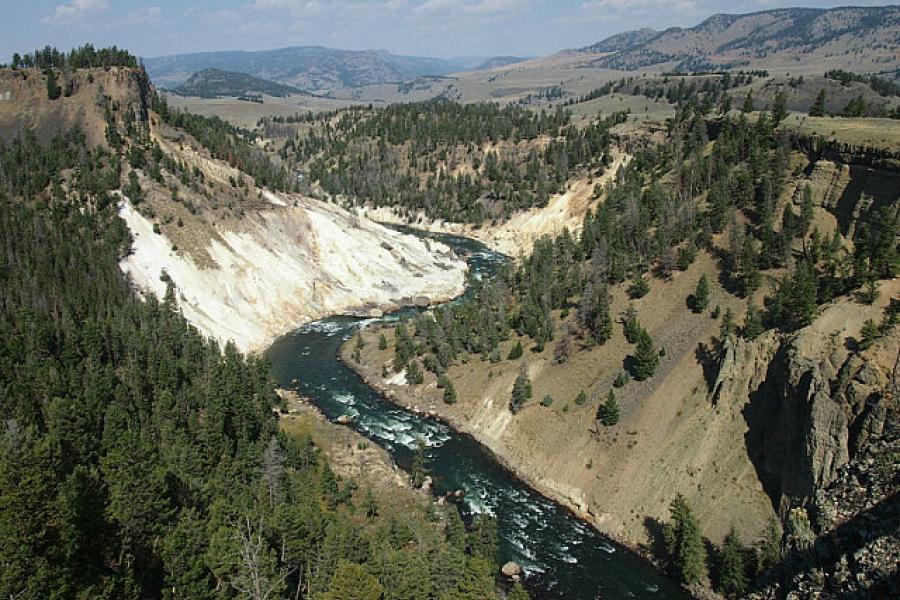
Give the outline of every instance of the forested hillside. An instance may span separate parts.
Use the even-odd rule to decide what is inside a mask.
[[[661,140],[643,145],[578,231],[540,240],[532,253],[497,281],[485,282],[474,298],[380,331],[377,351],[372,343],[345,358],[401,402],[437,412],[522,468],[532,481],[564,499],[607,531],[640,542],[686,585],[708,585],[733,598],[780,560],[780,525],[802,549],[796,519],[806,518],[806,499],[834,476],[822,455],[847,457],[877,439],[895,416],[889,381],[896,354],[894,339],[900,311],[894,279],[900,271],[898,193],[880,181],[897,181],[896,165],[879,169],[853,166],[855,178],[847,185],[839,167],[806,150],[791,133],[779,127],[784,111],[731,111],[717,116],[708,97],[716,90],[684,92]],[[885,568],[896,545],[886,544],[870,586],[890,587]],[[863,384],[878,416],[872,420],[853,399]],[[844,411],[850,416],[832,421],[834,437],[819,430],[828,410]],[[864,385],[856,374],[865,363],[876,365]],[[845,436],[860,427],[872,432],[865,442]],[[808,453],[794,445],[797,439],[810,440]],[[836,361],[835,374],[815,360]]]
[[[450,308],[431,325],[425,317],[417,328],[428,343],[416,345],[420,354],[431,351],[425,362],[430,368],[446,366],[460,350],[499,360],[497,345],[514,331],[532,337],[538,349],[557,337],[560,362],[564,361],[576,338],[587,344],[602,344],[609,338],[615,316],[609,313],[609,287],[629,281],[629,295],[636,300],[648,292],[647,275],[669,278],[674,272],[687,269],[701,249],[719,256],[726,286],[740,297],[752,297],[769,272],[781,280],[746,334],[755,337],[766,327],[799,328],[809,323],[818,304],[874,281],[893,277],[899,265],[894,241],[897,229],[896,205],[873,206],[858,228],[854,254],[849,253],[838,237],[826,239],[812,229],[813,209],[812,189],[804,188],[785,207],[780,201],[788,176],[789,139],[775,130],[776,122],[764,112],[754,124],[743,116],[728,118],[715,125],[719,135],[708,154],[709,125],[697,103],[687,102],[671,125],[671,144],[639,153],[595,212],[588,213],[578,238],[568,233],[538,242],[532,255],[502,282],[491,282],[475,302]],[[401,345],[396,368],[403,369],[408,359]],[[554,325],[553,311],[563,310],[561,326]],[[810,243],[798,248],[797,242],[810,236]],[[452,353],[440,350],[447,341]]]
[[[252,598],[379,599],[390,589],[390,598],[495,598],[496,529],[490,518],[477,521],[469,533],[455,507],[433,509],[425,518],[402,521],[366,493],[366,481],[339,480],[310,438],[281,434],[274,409],[279,406],[265,361],[203,338],[180,314],[172,281],[163,300],[138,294],[119,269],[119,261],[129,254],[132,238],[116,207],[123,189],[139,204],[142,191],[136,168],[159,180],[180,172],[185,188],[205,185],[202,173],[177,163],[149,139],[158,115],[134,121],[135,106],[109,117],[106,142],[92,147],[80,131],[65,132],[43,145],[33,136],[0,140],[0,413],[0,596],[11,598]],[[164,119],[210,141],[210,150],[249,168],[259,179],[275,176],[242,152],[247,148],[236,132],[216,123],[169,114]],[[51,52],[19,62],[59,69],[63,54]],[[70,70],[83,67],[77,51],[65,59]]]
[[[207,68],[193,74],[183,83],[172,90],[176,94],[212,98],[226,96],[232,96],[262,101],[260,94],[281,97],[301,93],[298,89],[242,73],[212,68]]]
[[[264,136],[280,140],[279,155],[293,168],[302,170],[328,192],[347,196],[351,202],[396,207],[411,216],[421,212],[430,218],[481,224],[486,220],[504,220],[517,211],[546,205],[551,195],[561,191],[575,174],[600,174],[610,161],[610,128],[625,119],[624,113],[598,118],[583,128],[572,124],[568,112],[562,111],[536,113],[513,105],[502,107],[492,103],[464,104],[437,102],[392,105],[382,109],[348,109],[332,113],[265,118],[259,124]]]

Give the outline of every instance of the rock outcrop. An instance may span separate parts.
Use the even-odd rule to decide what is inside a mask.
[[[449,299],[464,291],[466,265],[445,245],[401,233],[349,213],[336,206],[306,198],[285,195],[285,205],[245,215],[239,223],[219,223],[206,242],[207,261],[201,264],[188,253],[175,251],[173,243],[125,199],[120,204],[120,213],[134,236],[132,252],[120,265],[140,288],[164,297],[169,280],[175,285],[178,305],[185,317],[203,333],[222,342],[233,341],[241,351],[261,350],[278,336],[310,321],[342,313],[366,314],[374,307],[380,310]]]
[[[138,122],[146,123],[149,118],[151,83],[144,70],[125,67],[82,69],[62,75],[60,85],[67,88],[67,93],[52,102],[47,100],[46,75],[38,69],[0,69],[0,137],[8,141],[31,131],[41,143],[47,143],[58,134],[77,128],[85,134],[88,145],[93,147],[105,143],[108,117],[123,119],[127,111]]]
[[[886,336],[867,352],[855,352],[856,339],[863,320],[878,313],[844,301],[831,306],[810,326],[796,333],[787,335],[770,332],[756,341],[740,340],[726,343],[718,377],[713,388],[714,402],[727,402],[735,398],[748,398],[743,413],[749,427],[745,441],[760,480],[782,518],[787,518],[792,507],[808,507],[815,499],[818,492],[837,479],[839,470],[883,433],[894,401],[895,363],[900,350],[896,336]]]
[[[893,405],[884,424],[884,430],[866,441],[857,455],[847,464],[837,469],[833,483],[819,491],[808,509],[798,508],[789,523],[805,523],[802,527],[791,527],[786,536],[786,555],[784,560],[764,578],[759,589],[748,596],[754,600],[765,600],[788,597],[800,599],[829,597],[840,598],[888,598],[900,596],[900,497],[900,429],[896,413],[897,407]],[[895,389],[899,373],[895,371],[892,385]]]

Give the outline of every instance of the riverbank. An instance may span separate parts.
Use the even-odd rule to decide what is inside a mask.
[[[277,394],[282,398],[286,410],[279,413],[279,427],[287,434],[298,437],[308,434],[316,445],[323,450],[328,457],[329,464],[338,476],[346,479],[365,480],[369,485],[395,491],[399,488],[414,492],[407,475],[396,464],[388,452],[351,428],[330,421],[319,408],[293,390],[277,389]]]
[[[626,548],[655,568],[663,570],[647,545],[638,543],[604,527],[603,517],[594,514],[582,504],[571,497],[570,493],[534,476],[512,457],[504,453],[478,430],[471,427],[467,421],[451,413],[439,410],[436,402],[421,397],[412,392],[408,386],[396,382],[397,378],[385,379],[381,372],[372,366],[354,361],[355,337],[346,341],[341,347],[338,357],[343,364],[358,374],[363,381],[387,400],[413,413],[441,422],[463,435],[467,436],[484,448],[497,463],[542,496],[562,506],[573,516],[607,538]]]

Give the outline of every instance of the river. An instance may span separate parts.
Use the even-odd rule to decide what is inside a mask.
[[[526,584],[534,599],[591,600],[597,598],[612,599],[683,600],[689,597],[672,582],[627,549],[602,536],[558,504],[541,496],[495,461],[489,452],[469,436],[460,434],[441,423],[407,411],[387,401],[337,358],[342,344],[373,319],[335,317],[308,324],[277,340],[267,352],[275,382],[288,389],[297,378],[300,391],[333,420],[344,414],[356,417],[353,427],[389,451],[397,463],[408,471],[418,438],[426,441],[429,467],[437,494],[462,488],[466,493],[462,508],[465,519],[485,511],[498,517],[502,561],[514,560],[524,567]],[[508,259],[474,240],[449,236],[434,236],[468,257],[471,278],[492,277]],[[417,309],[405,309],[381,319],[390,322]]]

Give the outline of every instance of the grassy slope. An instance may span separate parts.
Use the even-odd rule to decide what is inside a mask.
[[[475,356],[449,370],[460,400],[455,406],[444,405],[433,374],[420,386],[385,386],[380,374],[393,355],[392,330],[384,331],[390,343],[387,351],[377,350],[377,333],[368,331],[360,365],[354,365],[374,383],[393,393],[399,402],[438,413],[483,442],[539,489],[575,508],[605,531],[631,542],[645,541],[645,519],[666,517],[668,500],[677,492],[685,494],[701,516],[705,534],[718,542],[733,524],[748,542],[759,539],[774,509],[763,491],[743,443],[747,427],[742,411],[744,402],[712,404],[707,397],[707,383],[696,353],[699,344],[710,345],[719,330],[719,321],[687,311],[685,301],[704,272],[712,283],[710,307],[731,308],[737,323],[742,323],[746,302],[727,293],[718,283],[719,269],[711,257],[702,253],[688,271],[676,274],[671,281],[653,280],[650,294],[635,303],[641,322],[666,354],[656,375],[646,383],[631,382],[616,392],[623,418],[616,428],[598,430],[594,419],[599,402],[604,399],[632,346],[625,341],[619,324],[607,345],[577,352],[563,366],[553,362],[553,344],[539,354],[526,350],[525,358],[534,387],[533,399],[514,417],[507,408],[519,361],[491,364]],[[844,166],[821,160],[810,168],[805,157],[796,153],[791,159],[792,176],[778,204],[784,206],[809,182],[817,203],[813,223],[825,237],[848,218],[852,219],[893,194],[883,181],[898,181],[896,173],[856,173]],[[613,291],[613,312],[618,315],[626,308],[624,284]],[[856,328],[870,309],[855,305],[838,308],[852,311]],[[573,400],[583,388],[591,399],[580,407]],[[550,407],[540,406],[540,400],[549,393],[555,400]],[[501,355],[505,358],[516,340],[504,342]],[[347,343],[344,354],[349,363],[354,343]],[[846,203],[848,191],[859,195],[855,203]],[[757,292],[756,305],[761,305],[763,290]],[[878,309],[871,309],[873,318],[880,318]]]

